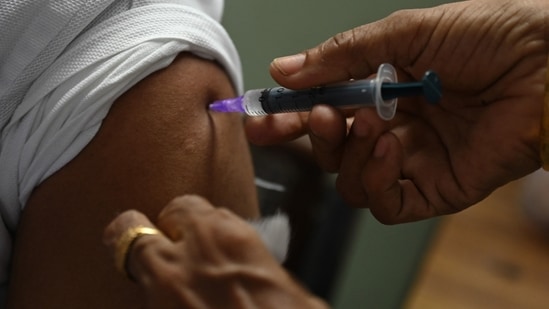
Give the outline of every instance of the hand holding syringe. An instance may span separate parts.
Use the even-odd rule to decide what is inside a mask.
[[[353,108],[367,106],[375,106],[379,115],[382,119],[389,120],[393,118],[396,111],[398,96],[414,96],[423,95],[429,103],[437,103],[441,96],[441,90],[439,78],[434,72],[428,71],[420,82],[402,83],[397,83],[396,71],[391,64],[383,64],[379,67],[376,78],[351,81],[347,83],[321,87],[316,87],[303,90],[292,90],[282,87],[248,90],[240,97],[216,101],[209,105],[210,110],[220,112],[238,112],[253,116],[258,116],[279,113],[309,111],[317,104],[325,104],[339,108]]]

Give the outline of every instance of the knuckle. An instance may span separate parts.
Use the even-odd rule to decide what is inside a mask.
[[[347,31],[336,34],[319,46],[320,61],[326,66],[335,67],[346,72],[346,79],[362,78],[360,72],[364,70],[363,66],[367,65],[362,46],[364,43],[362,29],[359,27]]]
[[[189,204],[200,204],[207,203],[207,200],[202,197],[198,195],[192,194],[185,194],[187,195],[180,196],[173,199],[173,202],[180,205]]]
[[[353,47],[356,41],[354,29],[349,31],[341,32],[333,36],[320,46],[320,52],[322,61],[328,63],[337,62],[338,59],[334,59],[332,56],[332,51],[336,50],[338,51],[342,51],[347,54]]]
[[[349,32],[347,31],[343,32],[341,32],[335,35],[331,38],[331,42],[330,42],[335,48],[340,49],[346,47],[349,43],[349,37],[350,39]]]
[[[200,207],[208,204],[207,200],[197,195],[184,195],[175,198],[171,200],[165,208],[163,212],[166,215],[172,213],[183,213],[190,212],[197,207]]]
[[[404,9],[400,10],[395,11],[388,15],[386,19],[389,20],[393,20],[398,21],[403,20],[403,19],[408,17],[409,14],[410,16],[410,10]]]

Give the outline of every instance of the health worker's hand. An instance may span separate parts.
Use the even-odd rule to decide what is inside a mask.
[[[369,207],[376,219],[388,224],[412,221],[457,212],[482,200],[497,188],[540,167],[538,143],[547,59],[549,2],[542,0],[476,0],[455,3],[424,9],[398,11],[383,19],[334,36],[318,46],[296,55],[275,59],[271,65],[271,74],[276,81],[285,87],[297,89],[354,79],[366,78],[375,73],[381,63],[392,63],[398,70],[400,81],[419,80],[427,70],[434,70],[440,77],[444,93],[439,105],[429,105],[423,98],[399,99],[397,115],[391,122],[382,121],[372,109],[360,109],[350,116],[326,106],[318,106],[309,114],[282,114],[260,118],[251,117],[246,119],[247,136],[251,142],[262,145],[281,142],[309,133],[316,158],[325,170],[339,173],[336,186],[348,204],[357,207]]]
[[[105,230],[104,243],[116,254],[120,239],[128,230],[139,226],[151,229],[158,229],[162,234],[140,236],[130,246],[127,256],[125,269],[143,289],[148,302],[146,308],[164,309],[173,308],[290,308],[327,309],[327,304],[310,294],[291,277],[271,255],[254,229],[246,222],[227,209],[213,207],[210,203],[201,197],[188,195],[175,199],[164,208],[158,218],[156,226],[142,213],[131,210],[123,213],[113,220]]]

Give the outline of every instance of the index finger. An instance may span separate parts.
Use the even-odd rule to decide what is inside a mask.
[[[363,25],[336,35],[317,46],[299,54],[278,58],[271,63],[270,72],[273,78],[280,84],[289,88],[304,88],[354,79],[366,78],[377,71],[379,65],[387,62],[399,67],[408,69],[416,59],[428,40],[431,32],[429,27],[418,31],[425,21],[425,17],[420,10],[403,10],[394,13],[385,18],[375,22]]]

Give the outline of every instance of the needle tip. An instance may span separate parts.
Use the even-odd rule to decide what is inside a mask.
[[[238,112],[242,113],[246,111],[244,110],[243,105],[243,97],[241,96],[239,97],[226,99],[215,101],[209,105],[209,110],[217,112]]]

